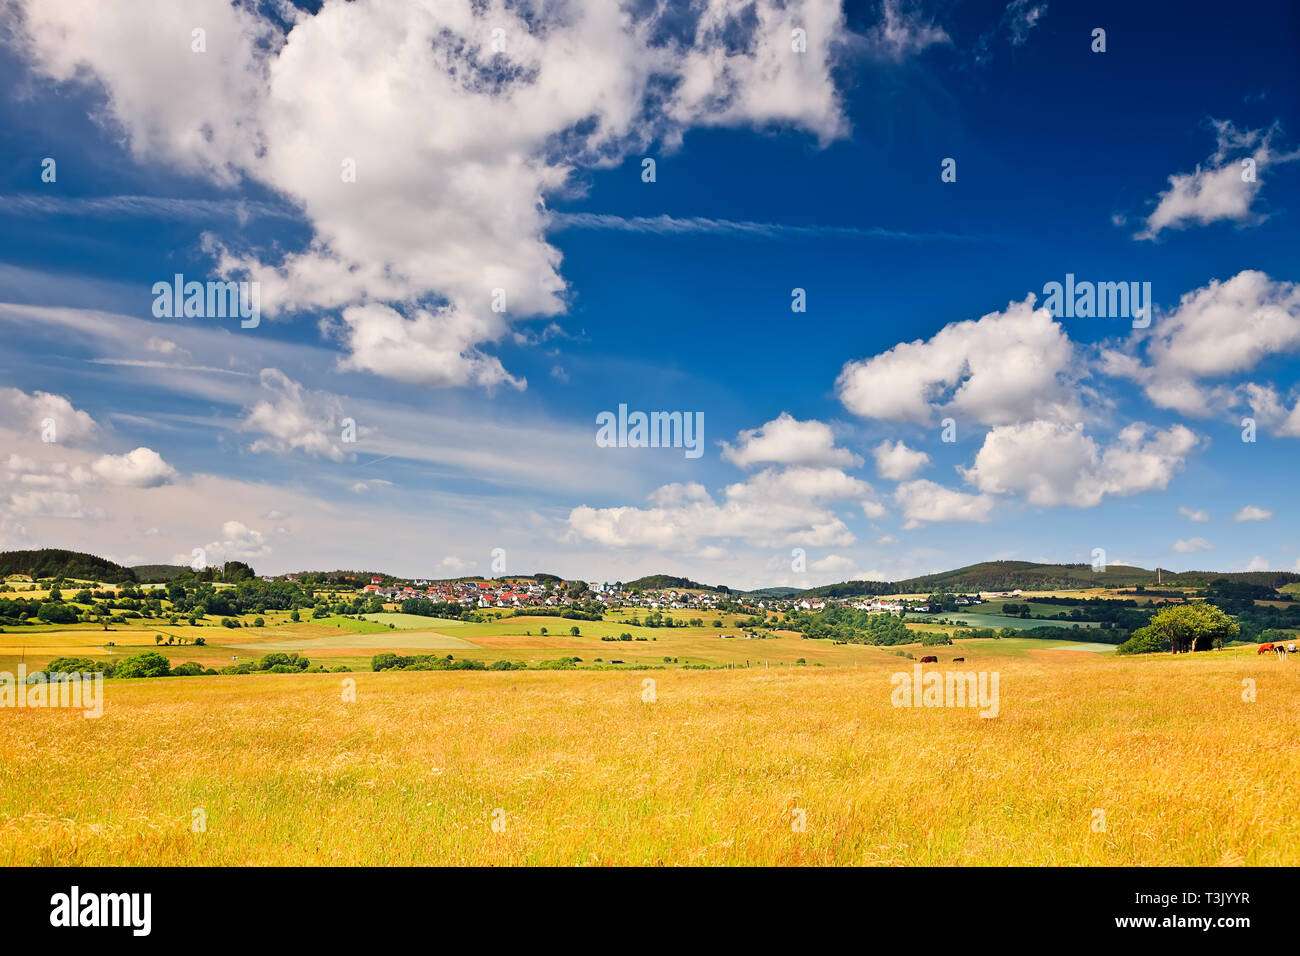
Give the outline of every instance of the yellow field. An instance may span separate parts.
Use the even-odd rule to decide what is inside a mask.
[[[802,660],[811,666],[850,666],[879,656],[880,650],[860,644],[837,644],[824,640],[805,640],[797,632],[779,631],[764,639],[745,639],[733,616],[709,612],[672,612],[680,619],[701,618],[707,626],[655,628],[625,623],[633,614],[616,610],[597,623],[550,617],[509,617],[484,623],[447,622],[429,617],[423,629],[413,627],[416,617],[391,630],[377,623],[336,617],[290,622],[288,612],[266,612],[264,627],[252,627],[253,614],[241,617],[245,626],[235,629],[221,627],[218,618],[205,618],[202,627],[143,620],[105,630],[94,624],[10,627],[0,634],[0,670],[15,671],[20,660],[31,672],[59,656],[80,656],[114,661],[147,650],[157,650],[176,664],[190,660],[215,669],[272,652],[297,652],[327,667],[340,664],[369,671],[371,658],[377,653],[446,654],[488,662],[506,660],[535,663],[577,656],[587,665],[619,660],[630,666],[733,665],[792,665]],[[972,653],[1019,656],[1028,648],[1043,649],[1089,639],[1087,630],[1062,628],[1060,641],[969,641]],[[929,620],[909,621],[910,630],[951,632],[956,628]],[[602,641],[626,633],[632,641]],[[920,645],[908,645],[900,649],[916,654]],[[712,627],[714,619],[722,619],[725,627]],[[167,637],[187,643],[166,645]],[[574,625],[581,631],[576,637],[569,632]],[[203,647],[192,642],[203,637]],[[387,619],[409,616],[385,615]]]
[[[1300,712],[1300,667],[1233,651],[1136,659],[1081,652],[1018,649],[1015,641],[1003,644],[967,665],[1000,673],[1000,715],[983,720],[974,709],[892,707],[890,677],[913,663],[868,647],[855,666],[644,672],[371,673],[109,681],[103,718],[56,710],[0,709],[0,864],[1141,864],[1300,864],[1300,815],[1294,811],[1300,752],[1293,742]],[[1257,702],[1242,701],[1243,679],[1255,680]],[[356,679],[356,702],[342,700],[345,678]],[[645,679],[655,680],[655,701],[643,701]],[[205,815],[206,830],[193,832],[196,809]],[[1105,831],[1094,830],[1097,809],[1105,813]],[[956,651],[942,648],[943,670]]]

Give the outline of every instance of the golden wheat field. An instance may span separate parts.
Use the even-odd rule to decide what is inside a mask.
[[[66,710],[0,710],[0,862],[7,864],[663,864],[1121,864],[1294,864],[1300,861],[1300,814],[1295,813],[1299,668],[1272,659],[1224,653],[1133,659],[1078,654],[985,660],[999,671],[999,715],[988,720],[969,708],[894,708],[889,675],[913,664],[884,654],[857,667],[636,672],[376,673],[188,678],[107,682],[105,714],[97,721]],[[1244,679],[1255,681],[1256,702],[1243,701]],[[355,678],[355,702],[344,701],[343,681]]]

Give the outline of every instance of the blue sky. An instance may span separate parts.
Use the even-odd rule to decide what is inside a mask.
[[[430,575],[489,573],[498,547],[508,569],[612,580],[663,570],[730,585],[813,584],[859,576],[896,578],[993,558],[1123,562],[1172,568],[1300,570],[1290,489],[1299,441],[1300,291],[1295,256],[1300,188],[1300,12],[1280,2],[1235,17],[1210,4],[918,3],[738,2],[602,5],[324,3],[304,5],[137,2],[6,7],[0,208],[0,438],[0,548],[61,545],[132,563],[241,558],[267,573],[328,565]],[[259,282],[262,321],[154,317],[152,286],[175,275]],[[705,451],[598,446],[595,416],[618,408],[703,414]],[[1077,280],[1151,283],[1152,319],[1055,317],[1043,309],[1045,283]]]

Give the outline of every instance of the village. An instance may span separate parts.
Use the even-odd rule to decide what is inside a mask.
[[[371,576],[369,582],[357,588],[359,594],[392,603],[416,598],[480,609],[562,608],[601,605],[611,608],[635,608],[651,610],[724,610],[754,612],[816,612],[835,606],[877,613],[936,613],[944,609],[928,600],[891,597],[840,599],[793,595],[785,598],[758,594],[743,595],[711,590],[669,587],[649,588],[626,586],[621,583],[569,581],[560,579],[435,580],[418,578],[407,580]],[[952,603],[958,607],[976,606],[992,598],[1020,596],[1022,590],[952,595]],[[299,576],[291,573],[283,579],[297,582]]]

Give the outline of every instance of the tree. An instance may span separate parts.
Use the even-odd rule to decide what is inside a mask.
[[[1239,632],[1239,625],[1216,606],[1206,603],[1193,603],[1166,607],[1153,616],[1147,626],[1134,631],[1132,639],[1119,646],[1119,653],[1147,653],[1166,649],[1174,653],[1201,651],[1223,646],[1225,642],[1236,637]]]
[[[210,668],[205,668],[200,664],[196,662],[190,661],[177,666],[171,670],[171,676],[188,676],[215,675],[216,671]]]
[[[101,673],[111,677],[112,664],[83,657],[60,657],[51,660],[42,670],[48,675],[64,675],[76,673],[82,674],[91,673]]]
[[[233,583],[249,580],[255,577],[254,571],[248,564],[238,561],[228,561],[222,566],[221,573],[222,580]]]
[[[42,604],[36,614],[37,619],[45,623],[60,624],[67,624],[76,623],[78,619],[76,608],[60,603],[47,602]]]
[[[1171,645],[1168,640],[1155,633],[1151,627],[1145,626],[1135,630],[1130,638],[1117,647],[1116,654],[1129,654],[1150,653],[1169,650]]]
[[[170,676],[170,662],[166,657],[154,652],[144,652],[125,659],[118,663],[114,669],[114,676],[118,678],[138,678],[161,677]]]
[[[572,626],[570,629],[570,634],[573,636],[580,636],[580,629],[576,626]]]

